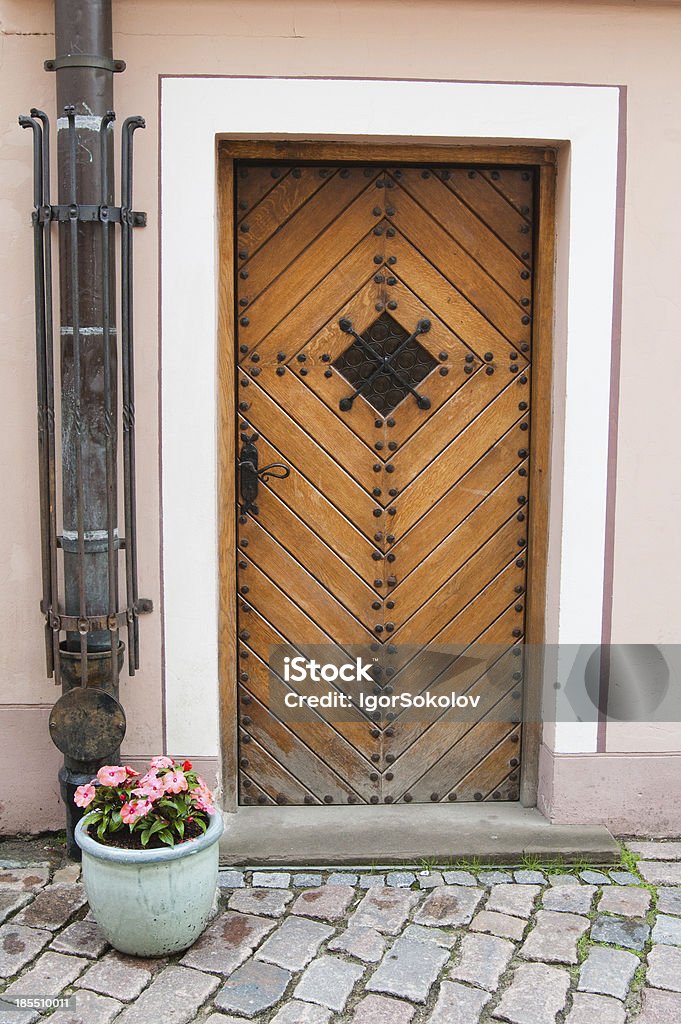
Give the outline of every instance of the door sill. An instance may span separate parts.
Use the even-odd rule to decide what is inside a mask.
[[[553,825],[535,808],[526,808],[515,802],[482,807],[478,804],[389,806],[241,807],[234,813],[224,813],[225,829],[220,844],[221,865],[285,865],[289,866],[390,865],[418,864],[424,860],[444,865],[474,858],[483,863],[520,864],[524,855],[545,861],[612,863],[620,860],[620,847],[603,825]]]

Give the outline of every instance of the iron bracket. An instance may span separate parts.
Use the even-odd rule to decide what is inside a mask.
[[[50,607],[46,609],[42,608],[44,614],[47,627],[56,632],[64,631],[77,633],[81,635],[99,631],[120,629],[133,622],[136,615],[152,613],[153,609],[153,601],[149,599],[138,599],[133,606],[112,614],[107,614],[84,616],[67,615],[56,612]]]
[[[126,207],[120,207],[104,204],[59,204],[50,206],[43,204],[32,215],[34,223],[44,224],[53,221],[63,223],[67,223],[74,220],[82,222],[120,223],[135,227],[145,227],[147,223],[147,212],[134,211]]]
[[[110,59],[101,55],[79,54],[77,55],[63,55],[44,61],[44,70],[48,72],[55,72],[63,68],[95,68],[109,71],[113,73],[120,73],[126,70],[126,61]]]

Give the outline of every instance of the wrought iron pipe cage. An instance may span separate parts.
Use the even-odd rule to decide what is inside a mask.
[[[33,130],[33,213],[40,520],[42,568],[41,610],[44,616],[47,675],[62,683],[62,653],[80,651],[80,686],[88,686],[88,653],[110,651],[111,684],[118,685],[120,632],[127,629],[129,675],[139,668],[139,615],[153,610],[151,601],[139,598],[137,574],[133,317],[133,228],[146,225],[146,214],[133,210],[133,135],[146,125],[142,117],[128,117],[123,124],[121,142],[121,206],[112,205],[113,111],[105,113],[95,134],[100,169],[99,203],[80,203],[78,192],[78,160],[88,158],[79,153],[75,107],[65,106],[60,124],[66,130],[63,154],[68,171],[67,186],[61,193],[69,201],[52,204],[50,185],[50,122],[45,112],[36,109],[18,119],[21,126]],[[87,495],[89,468],[84,451],[87,441],[81,409],[88,345],[101,345],[103,370],[101,410],[95,428],[103,441],[106,529],[89,529]],[[55,365],[60,359],[55,343],[52,278],[52,224],[62,232],[60,277],[69,281],[70,326],[60,328],[60,334],[72,334],[72,407],[67,418],[62,407],[61,429],[55,417]],[[99,324],[82,324],[82,296],[79,281],[83,240],[81,225],[96,227],[95,242],[101,289]],[[63,462],[71,458],[75,467],[75,531],[58,527],[56,452],[60,443]],[[88,580],[91,556],[103,554],[106,561],[106,607],[94,607]],[[112,237],[116,224],[120,229],[120,331],[115,328],[115,243]],[[57,554],[61,548],[62,555],[76,560],[77,595],[65,596],[65,574]],[[118,534],[118,473],[122,455],[124,537]],[[121,600],[119,585],[119,551],[125,555],[125,602]],[[119,405],[117,381],[120,355],[122,401]],[[118,417],[122,423],[122,440],[119,445]]]

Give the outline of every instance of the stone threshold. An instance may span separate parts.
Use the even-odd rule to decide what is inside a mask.
[[[514,802],[482,809],[479,804],[457,805],[332,806],[296,807],[289,806],[241,807],[234,813],[224,813],[225,829],[220,844],[220,864],[234,866],[288,865],[293,866],[403,865],[426,862],[444,864],[476,859],[485,864],[520,864],[524,855],[550,862],[609,864],[620,861],[620,847],[605,825],[553,825],[535,808],[525,808]]]

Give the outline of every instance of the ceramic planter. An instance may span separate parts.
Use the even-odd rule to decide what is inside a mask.
[[[76,825],[75,839],[82,852],[83,878],[91,910],[101,930],[112,946],[122,952],[139,956],[161,956],[185,949],[199,937],[208,922],[217,886],[219,839],[223,830],[223,816],[218,811],[211,816],[206,834],[171,848],[144,850],[130,850],[107,846],[95,841],[86,833],[87,815]]]

